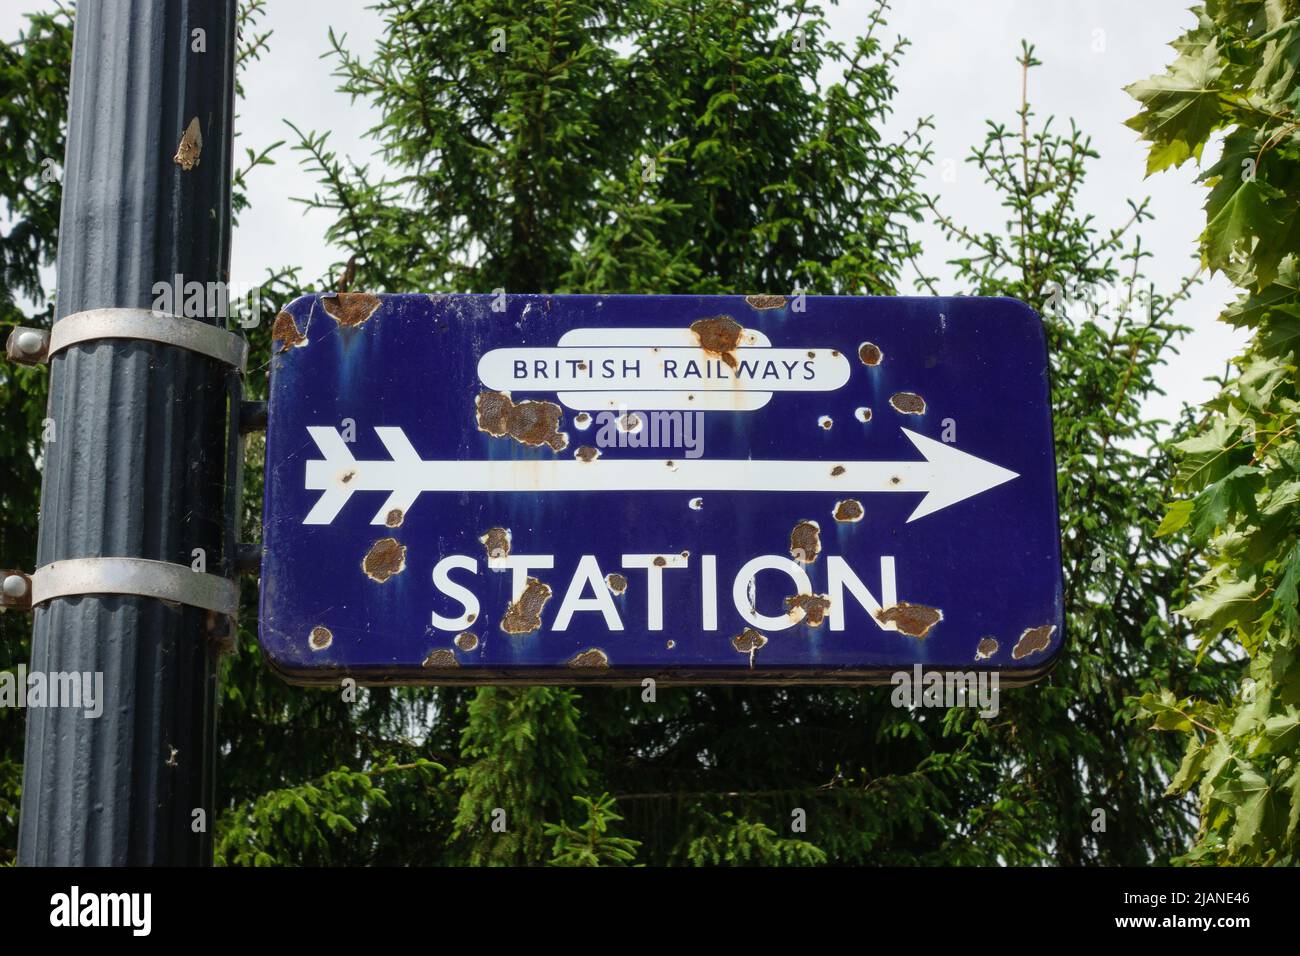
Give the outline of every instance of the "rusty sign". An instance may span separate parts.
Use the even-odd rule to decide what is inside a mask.
[[[661,680],[793,682],[882,681],[903,668],[995,670],[1005,683],[1031,680],[1047,671],[1062,646],[1062,585],[1046,348],[1038,315],[1015,300],[968,298],[412,295],[339,294],[300,297],[275,321],[267,438],[260,636],[273,668],[290,680],[434,683]]]

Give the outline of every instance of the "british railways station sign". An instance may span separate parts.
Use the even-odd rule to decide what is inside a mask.
[[[1062,585],[1046,348],[1040,318],[1016,300],[968,298],[396,295],[341,293],[298,298],[275,324],[266,454],[261,643],[274,668],[294,682],[576,682],[637,680],[794,682],[881,681],[902,668],[997,670],[1004,683],[1027,682],[1046,672],[1062,646]]]

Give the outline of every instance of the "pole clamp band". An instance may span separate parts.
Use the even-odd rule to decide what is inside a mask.
[[[148,559],[117,557],[71,559],[52,562],[36,570],[31,576],[32,605],[37,605],[55,598],[99,594],[118,594],[147,597],[201,608],[234,618],[238,609],[239,595],[237,582],[214,574],[195,571],[184,565]]]
[[[57,321],[51,330],[48,355],[51,359],[60,350],[81,342],[109,338],[127,338],[153,341],[186,349],[215,359],[242,372],[246,366],[248,345],[243,336],[220,327],[192,319],[144,309],[105,308],[74,313]]]

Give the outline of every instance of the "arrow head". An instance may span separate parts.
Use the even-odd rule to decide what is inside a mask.
[[[904,428],[903,432],[933,467],[933,474],[928,492],[908,519],[909,523],[1018,477],[1016,473],[953,447]]]

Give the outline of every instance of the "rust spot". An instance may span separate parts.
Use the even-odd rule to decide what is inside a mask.
[[[880,364],[883,359],[883,353],[879,347],[870,342],[864,342],[859,346],[858,355],[863,364],[870,366],[876,366]]]
[[[738,652],[751,655],[766,644],[768,639],[754,628],[747,628],[739,635],[732,638],[731,643],[734,649]]]
[[[476,620],[477,614],[472,613],[466,615],[466,619],[467,623],[472,623]]]
[[[828,430],[832,428],[833,424],[833,419],[829,416],[824,415],[819,418],[818,423],[821,428]]]
[[[494,391],[483,391],[476,398],[476,413],[480,430],[486,431],[496,437],[504,437],[508,432],[509,411],[513,408],[513,403],[509,396],[503,393]]]
[[[891,484],[896,485],[900,484],[902,480],[900,476],[891,476],[890,481]]]
[[[404,512],[400,509],[395,508],[389,511],[385,519],[386,526],[392,528],[400,527],[404,520]]]
[[[179,142],[173,161],[185,171],[191,171],[200,164],[200,157],[203,144],[199,120],[196,115],[187,126]]]
[[[422,663],[422,667],[441,669],[459,667],[454,651],[445,648],[431,650]]]
[[[689,500],[688,503],[688,507],[693,510],[701,510],[703,507],[703,497],[697,497]]]
[[[936,624],[942,621],[943,616],[940,610],[917,604],[899,602],[894,605],[876,612],[875,617],[883,623],[894,623],[900,632],[908,636],[924,639]]]
[[[836,465],[831,471],[831,477],[837,477],[845,473],[846,471],[845,467],[841,465]]]
[[[607,654],[599,648],[591,648],[576,655],[567,662],[567,666],[574,668],[609,668],[609,660]]]
[[[405,567],[406,546],[400,544],[395,538],[387,537],[375,542],[363,560],[362,567],[367,576],[380,583],[386,582],[389,578],[403,571]]]
[[[591,423],[591,416],[586,412],[581,412],[573,418],[575,425],[580,429],[584,429]]]
[[[590,463],[600,456],[600,452],[597,448],[590,446],[581,446],[575,452],[575,458],[586,463]]]
[[[984,637],[979,642],[975,657],[976,660],[988,659],[998,652],[999,646],[998,641],[992,637]]]
[[[746,303],[753,308],[757,310],[763,310],[778,309],[784,307],[786,303],[786,299],[783,295],[763,294],[746,296]]]
[[[287,352],[290,348],[304,346],[307,341],[306,337],[298,328],[292,316],[286,311],[280,311],[274,321],[271,334],[273,347],[276,341],[282,342],[278,352]]]
[[[871,421],[873,414],[872,409],[865,407],[860,407],[855,410],[855,417],[861,422],[866,423]]]
[[[525,588],[519,599],[510,605],[501,622],[501,629],[510,634],[529,634],[541,628],[541,610],[553,593],[550,587],[537,579],[529,577]]]
[[[690,554],[689,550],[683,550],[679,555],[684,559],[689,559]]]
[[[1024,630],[1012,652],[1013,659],[1019,660],[1044,650],[1049,646],[1051,636],[1055,630],[1055,625],[1045,625]]]
[[[501,527],[492,527],[478,539],[484,544],[487,559],[502,559],[508,557],[510,553],[511,534],[509,530]]]
[[[734,371],[738,368],[738,362],[734,354],[744,328],[727,315],[719,315],[712,317],[698,320],[689,327],[696,336],[700,345],[706,352],[717,356]]]
[[[483,391],[476,397],[476,415],[479,429],[496,437],[509,437],[523,444],[536,447],[544,444],[556,451],[563,451],[568,445],[568,436],[559,431],[563,413],[559,405],[545,401],[527,400],[516,403],[505,393],[493,391]]]
[[[785,606],[787,614],[796,621],[801,620],[810,626],[819,626],[823,621],[826,613],[832,605],[828,595],[801,594],[796,596],[785,598]]]
[[[358,293],[338,292],[321,296],[321,303],[325,312],[337,321],[340,326],[354,328],[362,325],[380,308],[381,302],[379,296],[369,293]]]
[[[331,646],[333,639],[332,632],[327,628],[323,626],[316,626],[311,632],[308,640],[310,648],[314,651],[321,651],[326,649]]]
[[[821,549],[819,525],[814,521],[805,520],[798,523],[791,532],[789,546],[791,556],[801,564],[810,564],[814,562],[819,554]]]
[[[676,645],[675,641],[670,639],[666,643],[666,648],[670,650],[674,649]]]
[[[617,595],[621,595],[626,591],[628,584],[628,580],[624,575],[615,572],[607,575],[606,580],[607,586],[611,592]]]
[[[910,392],[899,392],[890,397],[890,403],[899,413],[921,415],[927,410],[925,400],[918,394]]]
[[[356,475],[356,470],[350,470],[340,475],[340,481],[344,484],[348,484]]]
[[[662,556],[656,556],[652,563],[657,567],[665,567],[667,564],[667,560]]]
[[[470,631],[460,633],[455,639],[454,642],[459,649],[465,652],[469,652],[475,650],[478,646],[479,640],[476,634]]]
[[[851,523],[860,521],[864,515],[863,505],[856,499],[850,498],[837,502],[833,512],[834,519],[839,522]]]

